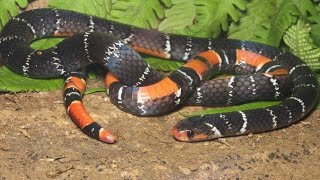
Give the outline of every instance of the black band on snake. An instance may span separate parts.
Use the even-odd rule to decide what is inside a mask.
[[[98,140],[109,143],[113,143],[117,140],[111,133],[104,129],[93,120],[86,111],[82,102],[86,76],[84,68],[90,64],[95,63],[103,65],[108,71],[106,82],[112,102],[121,109],[129,113],[140,116],[157,116],[172,112],[183,105],[224,106],[237,104],[260,99],[284,99],[281,103],[272,107],[218,114],[198,116],[185,119],[177,123],[172,130],[173,136],[178,140],[187,142],[206,140],[222,137],[269,131],[290,125],[305,117],[314,107],[318,97],[319,91],[316,78],[311,69],[298,58],[290,53],[273,47],[251,42],[226,39],[221,40],[198,38],[167,34],[153,30],[142,29],[71,11],[51,9],[38,9],[23,13],[11,19],[5,26],[0,35],[0,56],[11,70],[22,75],[34,78],[49,78],[61,76],[65,77],[64,99],[68,114],[78,127],[89,136]],[[142,59],[138,52],[168,59],[187,61],[184,65],[169,75],[165,76],[152,68]],[[45,50],[35,50],[30,47],[30,42],[36,39],[51,36],[71,36],[52,48]],[[223,73],[232,75],[207,81],[215,73]]]

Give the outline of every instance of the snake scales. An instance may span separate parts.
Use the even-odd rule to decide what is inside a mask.
[[[16,73],[34,78],[50,78],[60,76],[65,77],[64,99],[68,114],[78,127],[89,136],[104,142],[112,143],[116,141],[115,136],[95,122],[86,111],[82,101],[86,76],[84,69],[90,64],[97,63],[105,67],[108,71],[106,82],[111,100],[116,106],[125,111],[140,116],[155,116],[164,114],[175,110],[182,105],[223,106],[236,104],[261,99],[284,99],[281,103],[272,107],[193,117],[182,120],[173,127],[172,134],[177,140],[190,142],[213,139],[218,137],[231,136],[268,131],[290,125],[302,119],[312,110],[316,102],[319,92],[317,81],[311,69],[298,58],[290,53],[273,47],[251,42],[226,39],[222,40],[199,38],[168,34],[152,30],[142,29],[71,11],[52,9],[38,9],[23,13],[11,19],[2,30],[0,36],[0,54],[6,65]],[[151,68],[141,57],[137,52],[164,58],[187,62],[176,71],[166,76]],[[71,36],[50,49],[42,50],[32,49],[29,44],[33,40],[52,36]],[[214,73],[224,73],[233,75],[207,81]]]

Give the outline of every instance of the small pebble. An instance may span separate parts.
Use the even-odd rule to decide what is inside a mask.
[[[4,126],[3,127],[7,125],[7,122],[3,120],[1,121],[0,122],[0,126]]]
[[[145,153],[149,151],[151,151],[147,148],[143,148],[142,152]]]
[[[210,168],[210,164],[206,163],[200,166],[200,170],[208,170]]]
[[[120,175],[122,178],[129,177],[129,173],[126,171],[122,171],[120,174]]]
[[[212,163],[211,166],[212,172],[215,172],[219,170],[219,166],[215,164]]]
[[[165,170],[163,171],[168,170],[168,168],[164,166],[156,164],[153,169],[153,170],[160,171]]]
[[[24,129],[20,129],[20,132],[26,137],[30,139],[31,139],[31,137],[29,133]]]
[[[138,177],[140,174],[140,170],[138,169],[133,169],[130,171],[130,175],[132,175],[134,177]]]
[[[70,159],[68,158],[62,157],[64,158],[59,158],[58,161],[62,163],[70,162]]]
[[[112,164],[111,167],[111,168],[115,169],[113,168],[117,168],[117,165],[116,164]]]
[[[190,168],[191,171],[197,171],[198,170],[198,166],[194,165],[191,165]]]
[[[107,169],[108,168],[104,165],[99,165],[96,167],[99,172],[101,172]]]
[[[191,174],[191,170],[187,168],[179,167],[179,169],[182,173],[186,175],[190,175]]]
[[[6,135],[4,134],[0,134],[0,140],[1,140],[5,139]]]
[[[177,149],[181,149],[185,146],[181,143],[180,143],[173,146]]]

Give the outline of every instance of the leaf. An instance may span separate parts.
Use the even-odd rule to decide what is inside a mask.
[[[240,111],[253,109],[269,107],[275,105],[279,104],[282,101],[262,101],[260,102],[254,102],[241,105],[226,107],[212,108],[208,108],[204,110],[193,113],[187,114],[183,116],[189,117],[194,116],[199,116],[207,114],[228,113],[226,112]]]
[[[106,92],[106,88],[104,87],[99,87],[97,88],[89,88],[85,90],[84,95],[95,93],[100,92]]]
[[[13,72],[3,65],[1,68],[0,66],[0,90],[3,91],[17,92],[26,91],[40,91],[55,90],[59,88],[63,87],[63,80],[61,79],[33,79],[21,76]]]
[[[57,8],[65,9],[80,12],[87,14],[98,16],[104,18],[108,17],[109,12],[110,14],[112,4],[112,0],[90,0],[90,2],[87,1],[89,0],[78,0],[75,2],[76,1],[56,0],[50,0],[49,2],[49,6]],[[76,2],[76,6],[75,4]]]
[[[15,92],[22,91],[43,91],[54,90],[63,87],[63,84],[57,84],[57,81],[64,81],[61,79],[57,79],[56,81],[44,79],[40,80],[41,79],[34,79],[23,77],[12,72],[5,68],[1,68],[0,71],[1,76],[0,87],[1,90],[11,91]],[[106,16],[106,12],[105,9],[111,5],[111,0],[96,0],[91,3],[87,3],[87,1],[77,1],[77,6],[74,6],[74,2],[70,1],[52,0],[49,5],[53,7],[79,11],[90,14],[98,15],[102,17]],[[36,41],[31,44],[31,47],[37,49],[46,49],[51,47],[55,45],[60,42],[64,38],[47,38],[41,39]],[[23,79],[23,84],[22,82],[16,79]],[[9,79],[6,79],[7,76]],[[11,77],[14,79],[9,78]]]
[[[275,0],[254,0],[247,4],[247,11],[245,16],[241,17],[239,22],[233,22],[230,27],[228,34],[228,38],[235,39],[247,40],[252,41],[263,43],[265,43],[263,38],[261,37],[265,37],[268,35],[266,29],[267,23],[265,22],[269,22],[271,18],[274,14],[275,8]]]
[[[144,59],[152,68],[167,72],[173,71],[180,67],[183,63],[181,62],[176,61],[166,60],[161,59],[152,57],[147,57],[149,58],[144,58]]]
[[[64,85],[64,80],[61,78],[57,79],[34,79],[21,76],[15,73],[3,65],[1,68],[0,66],[0,91],[18,92],[27,91],[38,91],[36,92],[45,91],[52,91],[57,89],[61,89]],[[103,87],[99,87],[97,88],[88,88],[84,93],[85,95],[88,94],[99,92],[105,92],[107,88]]]
[[[320,16],[313,16],[308,19],[308,20],[312,22],[311,26],[311,30],[310,33],[312,38],[315,42],[314,43],[319,46],[320,46]],[[319,13],[320,15],[320,12]]]
[[[19,12],[19,7],[23,8],[27,6],[28,2],[27,0],[0,0],[0,31],[4,25],[5,24],[6,24],[11,17],[16,16]]]
[[[33,79],[21,76],[13,72],[6,67],[0,67],[0,90],[3,91],[19,92],[20,91],[43,91],[54,90],[58,88],[61,88],[63,84],[61,79],[54,79],[50,80],[46,79]],[[0,1],[0,10],[1,14],[0,17],[1,22],[7,22],[10,17],[18,14],[18,8],[17,3],[21,7],[27,7],[27,1],[21,0],[15,0],[17,1],[9,0],[5,1]],[[54,38],[52,39],[44,39],[37,41],[32,44],[32,47],[36,49],[45,49],[50,47],[54,45],[62,39],[60,38]]]
[[[196,16],[196,7],[193,2],[195,0],[172,0],[172,4],[173,4],[171,8],[165,10],[165,18],[160,24],[158,30],[161,31],[172,33],[186,34],[185,28],[191,26]]]
[[[115,20],[126,24],[130,24],[135,26],[147,28],[157,28],[159,24],[158,19],[160,19],[164,18],[164,10],[162,6],[158,0],[118,0],[113,4],[112,9],[110,14],[112,20]]]
[[[161,0],[162,4],[166,7],[171,7],[172,5],[172,1],[174,0]]]
[[[317,10],[315,4],[310,0],[302,0],[304,1],[298,0],[292,0],[292,1],[298,9],[302,17],[306,18],[307,17],[310,15],[313,16],[311,15],[315,15],[317,14]]]
[[[51,0],[48,4],[52,7],[74,10],[101,17],[105,17],[125,23],[150,28],[155,28],[159,27],[160,30],[175,32],[191,35],[206,37],[218,36],[221,32],[229,29],[230,22],[233,22],[230,30],[234,36],[237,32],[243,37],[256,39],[258,41],[274,45],[278,44],[281,40],[283,33],[294,23],[298,16],[306,16],[311,15],[315,17],[315,7],[310,0],[270,0],[270,4],[265,0],[251,0],[249,1],[243,0],[165,0],[81,0],[77,1],[75,6],[75,1],[55,0]],[[20,7],[26,6],[26,0],[0,0],[0,20],[2,23],[7,21],[9,17],[18,13],[18,9],[15,3],[16,1]],[[174,61],[154,60],[156,58],[148,58],[147,61],[151,63],[153,67],[165,71],[173,71],[182,64]],[[63,39],[44,40],[33,42],[32,47],[38,49],[44,49],[49,48]],[[320,28],[312,28],[312,34],[316,34]],[[232,26],[240,28],[237,31],[233,31]],[[28,77],[23,83],[28,83]],[[5,71],[1,67],[0,72]],[[251,16],[246,20],[246,16]],[[259,27],[254,28],[254,24]],[[2,87],[2,82],[0,82],[0,87]],[[23,84],[18,88],[23,88]],[[320,24],[316,22],[314,25]],[[50,83],[47,87],[51,87]],[[56,85],[53,82],[52,86]]]
[[[296,4],[295,0],[283,0],[279,5],[278,9],[275,13],[270,22],[270,26],[266,27],[267,31],[267,35],[262,37],[264,43],[270,45],[277,47],[278,47],[286,30],[293,24],[297,21],[297,17],[302,13],[298,10],[304,10],[297,7],[300,3]],[[301,3],[307,2],[305,1],[301,1]]]
[[[31,44],[31,47],[35,49],[42,50],[47,49],[55,45],[63,40],[65,38],[60,38],[54,37],[56,38],[48,38],[40,39],[36,41]]]
[[[306,62],[306,64],[310,66],[314,71],[319,71],[320,69],[320,48],[319,48],[314,44],[312,39],[311,38],[309,33],[311,29],[310,25],[305,23],[304,21],[300,19],[297,23],[297,24],[290,27],[286,32],[284,36],[284,42],[289,46],[292,53],[299,57]]]
[[[242,17],[240,20],[240,23],[233,23],[230,28],[229,34],[229,38],[248,40],[254,41],[278,47],[281,41],[285,31],[293,24],[296,23],[297,17],[301,16],[306,18],[309,14],[313,15],[316,14],[316,10],[314,6],[310,0],[300,1],[302,0],[281,0],[283,1],[275,0],[253,0],[252,2],[248,3],[247,8],[248,8],[247,15]]]
[[[185,31],[192,31],[188,34],[196,36],[208,38],[209,37],[218,37],[222,31],[228,31],[228,24],[229,20],[236,22],[238,21],[241,15],[240,10],[246,10],[246,4],[244,0],[209,0],[211,1],[205,0],[194,0],[194,4],[196,5],[196,12],[197,12],[194,25]]]

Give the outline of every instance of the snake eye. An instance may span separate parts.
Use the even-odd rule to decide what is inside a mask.
[[[187,132],[187,135],[189,139],[192,139],[194,136],[194,131],[190,130],[185,131]]]

